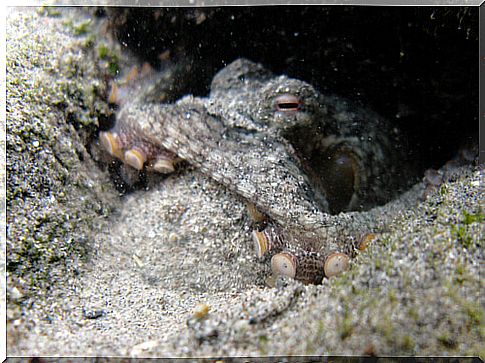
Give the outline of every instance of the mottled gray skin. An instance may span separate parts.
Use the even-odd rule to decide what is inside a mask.
[[[351,252],[356,236],[361,232],[367,232],[379,224],[374,214],[360,213],[330,214],[329,199],[331,191],[322,189],[310,173],[325,177],[325,170],[319,170],[319,165],[308,163],[311,153],[323,154],[337,145],[351,152],[356,167],[353,194],[344,210],[362,210],[387,201],[409,183],[408,170],[403,164],[404,152],[399,133],[376,114],[335,96],[322,95],[307,83],[284,76],[275,76],[260,65],[241,58],[223,69],[214,77],[209,98],[184,97],[172,105],[146,101],[147,97],[140,95],[122,107],[117,117],[117,123],[113,131],[123,136],[125,150],[135,145],[145,144],[162,152],[170,151],[255,205],[291,237],[284,238],[303,250],[328,252],[337,251]],[[294,95],[300,100],[298,110],[280,110],[274,102],[280,95]],[[317,241],[309,244],[309,240]]]
[[[259,158],[258,163],[262,168],[269,167],[277,169],[283,160],[287,169],[274,180],[284,179],[286,174],[291,173],[298,179],[303,176],[305,185],[298,192],[302,199],[316,199],[320,210],[328,213],[329,207],[326,198],[332,191],[316,190],[309,181],[301,153],[308,155],[311,150],[317,148],[322,152],[337,144],[344,145],[354,153],[357,159],[359,179],[352,198],[345,210],[362,210],[388,201],[404,183],[397,177],[403,173],[397,166],[405,159],[397,130],[392,128],[378,115],[338,97],[322,95],[310,85],[302,81],[282,76],[275,76],[260,65],[241,59],[232,63],[217,74],[212,82],[210,98],[207,102],[208,113],[212,116],[220,119],[226,127],[230,127],[257,139],[255,147],[271,151],[273,157]],[[276,110],[275,99],[284,94],[296,95],[301,103],[299,111],[286,113]],[[279,192],[273,187],[267,186],[271,194]],[[270,204],[278,204],[278,200],[272,200]],[[247,195],[246,198],[252,200],[254,195]],[[246,170],[250,175],[255,173],[251,170]],[[261,189],[260,184],[255,184]]]

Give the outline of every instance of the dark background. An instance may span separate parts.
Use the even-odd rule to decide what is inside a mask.
[[[478,7],[389,7],[341,6],[255,6],[249,7],[175,8],[110,8],[100,11],[98,15],[107,16],[110,30],[118,40],[142,60],[159,67],[161,54],[168,50],[173,61],[190,60],[194,66],[184,93],[207,95],[212,77],[218,70],[237,58],[244,57],[262,63],[277,74],[284,74],[307,81],[324,93],[338,94],[373,109],[394,123],[408,135],[411,147],[410,158],[419,161],[421,169],[439,167],[454,156],[459,148],[471,142],[478,143]]]

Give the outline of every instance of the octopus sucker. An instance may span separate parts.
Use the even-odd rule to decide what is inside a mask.
[[[142,170],[145,162],[146,162],[146,156],[145,154],[142,150],[135,148],[125,151],[124,156],[124,162],[132,167],[137,170]]]
[[[262,231],[254,230],[253,229],[252,236],[256,254],[258,258],[263,258],[266,254],[271,252],[273,254],[276,252],[281,251],[285,246],[285,241],[273,232],[268,232],[268,227]]]
[[[154,143],[138,137],[137,133],[124,129],[118,125],[113,130],[100,132],[99,135],[100,144],[110,155],[120,160],[126,165],[138,171],[144,170],[145,166],[148,171],[164,174],[169,174],[175,171],[175,165],[182,160],[175,154],[159,146]]]
[[[150,65],[151,64],[145,62],[142,66],[136,65],[132,66],[124,76],[112,83],[108,98],[109,103],[121,106],[131,101],[146,90],[152,86],[152,82],[151,78],[156,77],[157,73]]]
[[[316,284],[321,283],[323,278],[334,276],[347,270],[349,266],[349,254],[342,252],[328,251],[324,248],[320,250],[317,249],[318,242],[308,237],[304,238],[300,236],[296,237],[281,229],[271,227],[262,231],[253,231],[253,239],[255,243],[257,255],[261,258],[268,253],[272,255],[271,262],[271,267],[274,274],[287,276],[306,283],[312,283]],[[353,253],[353,246],[347,244],[347,251]]]
[[[130,168],[166,174],[174,171],[177,163],[183,159],[246,201],[253,226],[252,237],[257,257],[271,256],[274,269],[286,275],[305,282],[320,283],[324,276],[332,276],[348,268],[348,258],[354,253],[356,236],[374,230],[379,221],[351,211],[364,211],[385,203],[409,186],[411,179],[405,160],[405,148],[401,145],[399,133],[376,114],[337,96],[323,95],[306,82],[284,76],[275,76],[261,65],[239,58],[216,74],[208,97],[186,96],[173,103],[162,103],[165,94],[157,95],[158,85],[164,84],[163,92],[178,85],[165,84],[168,78],[162,74],[157,76],[152,69],[133,70],[120,85],[114,87],[110,98],[120,105],[116,123],[112,130],[100,133],[100,143],[109,154],[121,160]],[[354,227],[360,219],[363,227]]]
[[[256,223],[261,224],[265,222],[266,222],[268,217],[258,209],[254,203],[247,202],[246,204],[246,208],[251,219],[253,221]]]
[[[100,142],[103,148],[112,156],[122,159],[123,157],[122,152],[121,154],[120,142],[119,138],[117,134],[113,132],[100,132],[99,136]]]
[[[358,243],[358,248],[360,251],[364,251],[368,247],[371,242],[377,238],[376,234],[372,233],[365,233],[361,238],[359,244]]]
[[[350,259],[348,255],[343,253],[337,252],[328,256],[325,261],[324,267],[325,277],[331,277],[341,273],[345,271],[349,268],[349,263]]]
[[[150,169],[156,172],[164,174],[168,174],[173,172],[175,171],[174,160],[170,158],[166,157],[158,157],[152,165],[150,165]]]
[[[278,228],[273,225],[269,225],[261,231],[257,230],[253,230],[252,235],[256,253],[257,257],[260,258],[264,257],[266,253],[272,252],[273,254],[282,250],[288,245],[285,234],[280,232]]]
[[[268,240],[263,232],[262,232],[255,230],[252,232],[252,236],[255,248],[256,254],[258,258],[262,258],[265,255],[268,250]]]
[[[297,251],[285,251],[275,254],[271,260],[271,266],[273,274],[287,276],[295,279],[304,283],[320,284],[325,277],[331,277],[348,269],[348,255],[341,253],[334,253],[327,257],[323,254],[312,251],[299,250]]]
[[[280,275],[287,276],[292,278],[296,277],[297,266],[297,262],[295,256],[290,253],[285,252],[281,252],[273,256],[271,260],[271,269],[275,275]]]
[[[108,98],[108,102],[111,104],[115,104],[119,102],[119,94],[118,92],[119,88],[117,84],[115,83],[114,82],[111,86],[110,92]]]

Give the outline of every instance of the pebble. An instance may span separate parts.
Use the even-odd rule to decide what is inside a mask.
[[[201,319],[207,315],[210,309],[209,305],[203,303],[196,306],[196,307],[193,312],[193,316],[197,319]]]
[[[17,300],[23,297],[23,295],[19,290],[17,287],[13,287],[10,291],[10,297],[15,300]]]
[[[148,352],[152,350],[157,347],[160,343],[158,340],[149,340],[134,346],[132,348],[130,352],[130,356],[136,357]]]
[[[244,332],[248,329],[249,323],[249,321],[244,319],[240,320],[238,320],[238,321],[234,323],[233,327],[236,332]]]
[[[178,235],[175,233],[171,233],[169,236],[169,241],[172,243],[176,242],[178,239]]]
[[[102,309],[93,309],[91,310],[83,310],[83,316],[87,319],[96,319],[101,317],[105,315],[105,311]]]

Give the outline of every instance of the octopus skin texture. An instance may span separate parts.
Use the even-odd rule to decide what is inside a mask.
[[[292,277],[305,282],[318,283],[348,267],[348,258],[366,233],[373,231],[378,223],[373,215],[363,211],[385,203],[409,186],[410,171],[403,162],[406,152],[400,132],[378,115],[337,96],[322,94],[306,82],[282,75],[276,76],[261,65],[245,59],[238,59],[218,72],[212,80],[210,95],[206,97],[186,96],[171,104],[146,95],[154,88],[136,86],[136,92],[109,96],[120,104],[115,126],[111,130],[100,133],[100,142],[109,153],[134,169],[165,173],[173,172],[180,160],[185,160],[247,201],[256,217],[253,236],[259,258],[271,258],[272,272]]]

